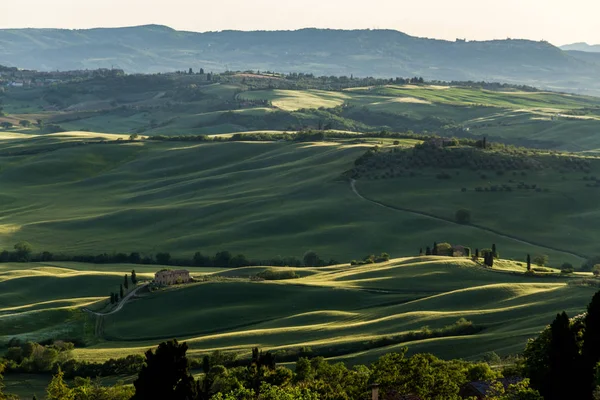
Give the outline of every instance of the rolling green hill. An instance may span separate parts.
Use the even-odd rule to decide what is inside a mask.
[[[99,308],[106,298],[105,294],[122,282],[121,275],[131,270],[131,265],[112,265],[106,273],[102,267],[83,264],[3,264],[0,274],[3,293],[20,293],[19,297],[0,297],[0,306],[3,343],[14,337],[36,340],[55,338],[77,339],[89,345],[75,349],[75,357],[92,360],[99,360],[140,352],[162,340],[175,336],[188,342],[193,356],[219,349],[245,355],[253,345],[270,349],[282,354],[308,346],[318,353],[340,358],[354,363],[369,360],[398,346],[409,345],[411,351],[431,351],[442,357],[480,358],[488,350],[508,355],[519,352],[527,339],[542,329],[559,309],[576,314],[584,309],[595,289],[572,284],[577,278],[524,276],[525,267],[512,263],[507,271],[485,269],[469,260],[443,257],[419,257],[393,260],[387,263],[356,266],[342,265],[312,269],[302,278],[280,281],[249,281],[247,277],[255,274],[258,269],[217,272],[192,267],[191,272],[201,282],[150,292],[143,292],[117,313],[107,317],[96,317],[81,312],[81,307]],[[448,333],[437,339],[402,339],[410,332],[424,332],[423,327],[434,330],[453,325],[459,318],[466,318],[478,327],[478,331],[465,335]],[[42,298],[33,291],[41,286],[49,288],[58,285],[56,291],[47,290]],[[142,279],[151,277],[151,269],[140,268]],[[95,318],[103,318],[101,332],[97,331]]]
[[[216,76],[209,81],[206,75],[142,75],[98,77],[76,82],[67,82],[50,87],[14,88],[0,92],[4,116],[0,116],[0,122],[16,125],[2,133],[45,134],[63,131],[86,131],[107,133],[174,136],[183,135],[223,134],[251,131],[291,131],[322,128],[358,132],[379,132],[383,130],[398,132],[434,133],[444,136],[487,138],[513,144],[541,148],[574,151],[599,149],[600,98],[540,91],[535,89],[461,83],[450,84],[392,84],[387,80],[353,80],[334,77],[326,81],[308,77],[230,73]],[[17,125],[24,120],[33,123],[31,127],[24,128]]]
[[[20,240],[30,241],[37,253],[46,250],[54,253],[89,254],[138,251],[151,256],[163,250],[188,259],[198,250],[210,255],[223,250],[261,260],[290,256],[301,257],[308,250],[314,250],[325,260],[349,261],[373,253],[412,254],[438,240],[482,249],[496,243],[505,257],[523,260],[526,254],[548,254],[553,265],[567,261],[578,267],[584,257],[595,255],[595,230],[588,222],[595,214],[595,189],[587,187],[580,172],[557,173],[558,180],[548,171],[527,171],[527,178],[513,178],[549,188],[550,192],[532,190],[521,193],[477,193],[474,186],[513,179],[488,172],[484,183],[474,171],[455,170],[463,175],[441,181],[435,178],[444,168],[425,168],[417,175],[391,178],[376,169],[357,180],[356,194],[344,174],[353,168],[355,162],[372,144],[351,139],[313,143],[253,142],[202,143],[138,141],[131,143],[81,144],[86,138],[62,135],[7,141],[8,145],[33,149],[32,153],[0,158],[0,182],[3,188],[0,233],[0,248],[9,249]],[[473,225],[458,225],[453,220],[458,208],[470,208],[473,215]],[[589,195],[577,200],[569,200],[573,190],[585,191]],[[404,207],[410,211],[383,207],[372,200]],[[590,159],[590,177],[597,173],[596,160]],[[545,207],[530,211],[538,201],[544,201]],[[531,221],[526,227],[512,221]],[[494,212],[510,213],[499,219]],[[559,223],[564,229],[549,229]],[[573,229],[586,234],[574,236]],[[463,187],[469,188],[467,194],[460,192]]]

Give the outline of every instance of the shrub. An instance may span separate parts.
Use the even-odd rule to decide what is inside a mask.
[[[453,250],[452,246],[448,243],[440,243],[436,245],[436,250],[437,250],[436,254],[440,256],[453,256]]]
[[[546,255],[537,255],[537,256],[533,258],[533,262],[537,265],[540,266],[545,266],[548,262],[549,261],[549,257]]]
[[[294,279],[299,277],[295,271],[289,270],[279,270],[270,268],[257,274],[258,277],[267,280],[279,280]]]
[[[565,268],[561,270],[561,274],[570,274],[574,273],[574,269],[572,268]]]
[[[469,224],[471,221],[471,213],[469,210],[465,209],[461,209],[456,212],[455,217],[456,222],[460,224]]]
[[[570,263],[566,262],[562,264],[560,268],[562,270],[569,270],[567,269],[573,270],[574,268],[572,264]]]

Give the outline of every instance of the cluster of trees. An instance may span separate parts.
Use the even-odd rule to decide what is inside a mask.
[[[120,301],[124,299],[125,295],[128,291],[129,287],[129,278],[126,273],[124,276],[124,283],[120,285],[119,292],[117,293],[112,293],[111,291],[110,298],[110,304],[116,304]],[[131,270],[131,282],[133,286],[137,285],[137,276],[135,270]]]
[[[24,241],[16,244],[12,252],[5,250],[0,253],[0,262],[34,262],[67,261],[100,264],[118,264],[125,263],[151,265],[160,265],[210,267],[235,268],[250,266],[272,265],[277,266],[291,266],[298,267],[305,266],[314,267],[340,264],[335,260],[331,259],[328,261],[321,259],[317,253],[313,251],[306,252],[302,259],[295,257],[279,257],[262,260],[250,260],[243,254],[234,255],[228,251],[221,251],[212,256],[205,255],[197,251],[192,258],[175,258],[168,252],[160,252],[153,255],[134,252],[129,254],[123,253],[104,253],[96,255],[77,255],[57,254],[46,251],[34,255],[32,245]],[[136,272],[132,270],[132,283],[137,284]],[[128,288],[127,277],[122,286]]]
[[[507,388],[498,382],[502,375],[512,373],[508,369],[503,371],[493,370],[487,363],[474,363],[461,360],[443,361],[430,354],[416,354],[409,357],[405,348],[396,353],[386,354],[370,365],[358,365],[350,369],[342,363],[330,364],[321,357],[298,359],[294,371],[278,365],[272,353],[253,349],[251,361],[247,365],[229,368],[212,362],[211,357],[205,357],[202,364],[203,374],[196,380],[190,372],[190,363],[186,355],[188,348],[186,344],[174,340],[160,344],[156,350],[150,350],[146,353],[144,363],[128,397],[123,397],[125,388],[121,385],[103,389],[114,392],[101,398],[107,400],[130,398],[134,400],[143,400],[156,398],[179,400],[300,400],[335,399],[344,400],[370,398],[373,384],[377,383],[382,397],[389,395],[414,395],[426,399],[461,400],[460,390],[466,383],[474,381],[496,382],[488,393],[488,400],[541,400],[542,398],[536,390],[529,387],[527,379]],[[73,385],[67,385],[64,373],[59,369],[47,389],[48,399],[87,399],[92,397],[81,397],[81,386],[91,390],[94,385],[89,379],[77,379]]]
[[[599,385],[600,360],[600,291],[593,296],[586,313],[570,319],[565,312],[558,314],[550,326],[540,334],[538,338],[529,341],[524,352],[524,370],[531,379],[532,386],[539,390],[546,400],[572,399],[591,400],[600,394]]]
[[[363,260],[357,261],[358,260],[353,260],[351,261],[351,265],[361,265],[379,263],[386,262],[390,260],[390,256],[389,254],[384,252],[377,256],[375,255],[369,255],[363,258]]]
[[[73,342],[56,341],[51,344],[45,345],[33,342],[26,342],[22,343],[18,340],[10,340],[9,346],[4,355],[4,365],[8,373],[9,372],[36,373],[52,371],[54,367],[72,358],[72,351],[75,347]]]

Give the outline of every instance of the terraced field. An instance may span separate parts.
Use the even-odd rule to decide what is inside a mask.
[[[412,351],[431,351],[443,357],[479,358],[487,351],[509,354],[519,352],[527,339],[543,328],[559,310],[567,310],[571,315],[583,311],[595,289],[567,284],[576,278],[523,276],[524,267],[507,261],[500,262],[501,270],[487,270],[467,259],[439,257],[399,258],[383,264],[357,266],[341,265],[333,267],[297,269],[302,277],[292,280],[255,282],[247,279],[263,269],[257,267],[227,270],[192,269],[192,274],[201,282],[158,291],[142,293],[117,313],[103,318],[102,333],[95,332],[96,317],[81,312],[82,307],[99,308],[106,302],[106,293],[116,288],[131,265],[96,266],[83,264],[2,264],[0,308],[1,342],[17,337],[29,339],[68,338],[88,342],[88,347],[75,349],[76,357],[98,360],[140,352],[164,339],[175,337],[188,341],[193,356],[219,349],[245,355],[253,345],[276,350],[295,350],[307,346],[316,351],[354,362],[367,361],[398,346],[409,345]],[[409,332],[441,328],[455,323],[459,318],[465,318],[483,329],[475,334],[409,341],[397,339],[391,344],[376,344]],[[136,267],[142,279],[149,279],[158,267]]]

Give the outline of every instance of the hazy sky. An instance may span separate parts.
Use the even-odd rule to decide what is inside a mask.
[[[24,0],[20,1],[2,1],[2,13],[5,17],[0,22],[1,28],[36,27],[79,28],[127,26],[153,23],[167,25],[179,30],[212,31],[228,29],[253,30],[295,29],[309,27],[353,29],[364,28],[386,28],[399,30],[412,35],[453,40],[458,37],[474,40],[514,38],[544,39],[558,45],[581,41],[600,44],[600,0],[360,0],[188,0]]]

